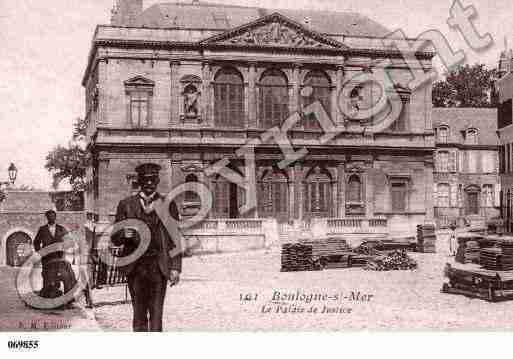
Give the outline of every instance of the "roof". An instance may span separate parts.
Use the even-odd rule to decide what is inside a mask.
[[[231,5],[204,3],[160,3],[152,6],[147,9],[137,18],[135,26],[139,27],[197,29],[226,30],[246,24],[273,13],[277,12],[297,22],[309,26],[315,31],[325,34],[355,36],[383,37],[390,32],[387,28],[365,16],[358,13],[308,10],[276,9],[267,9],[255,7],[247,7]],[[304,22],[308,20],[308,25]]]
[[[433,124],[435,128],[441,125],[445,125],[449,126],[451,139],[449,142],[457,142],[462,143],[463,139],[462,132],[470,128],[474,128],[478,130],[478,144],[494,146],[498,145],[497,126],[497,108],[433,108],[432,114]]]

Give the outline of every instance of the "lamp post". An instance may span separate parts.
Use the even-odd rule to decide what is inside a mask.
[[[9,181],[6,181],[0,182],[0,203],[4,201],[6,198],[6,193],[5,189],[9,186],[14,184],[16,180],[18,170],[14,164],[12,162],[8,168],[8,175]]]

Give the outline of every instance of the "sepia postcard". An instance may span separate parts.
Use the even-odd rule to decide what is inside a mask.
[[[339,1],[235,0],[162,2],[149,0],[41,1],[0,1],[0,35],[3,44],[0,125],[4,138],[0,143],[0,333],[243,331],[504,331],[513,329],[513,126],[513,32],[508,25],[513,9],[510,1],[456,0],[393,2],[381,0]],[[7,349],[37,349],[37,342],[12,340]]]

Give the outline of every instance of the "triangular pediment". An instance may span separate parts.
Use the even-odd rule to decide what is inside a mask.
[[[155,82],[142,76],[137,76],[127,80],[124,82],[125,86],[154,86],[155,84]]]
[[[203,45],[232,46],[255,47],[269,47],[315,49],[329,49],[334,50],[347,49],[347,46],[324,35],[316,32],[278,13],[274,13],[263,17],[253,22],[222,33],[202,41]]]

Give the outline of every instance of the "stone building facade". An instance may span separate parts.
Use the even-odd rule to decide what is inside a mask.
[[[510,50],[502,52],[499,62],[499,75],[500,77],[496,83],[496,88],[498,92],[498,99],[499,105],[497,118],[499,142],[499,167],[501,187],[502,188],[501,197],[501,216],[503,220],[505,232],[513,233],[513,130],[513,75],[512,71],[513,57],[513,52]]]
[[[120,0],[114,10],[112,24],[97,26],[83,82],[86,92],[87,140],[94,159],[88,171],[87,208],[99,226],[112,221],[118,201],[138,189],[134,185],[134,168],[142,162],[152,161],[162,166],[160,191],[166,193],[184,182],[202,182],[213,193],[213,207],[206,221],[195,229],[196,233],[221,238],[217,245],[232,245],[244,235],[256,244],[272,230],[282,236],[291,231],[304,231],[315,236],[344,233],[383,234],[414,233],[416,224],[433,221],[433,168],[434,136],[431,115],[431,83],[411,90],[408,85],[412,78],[430,69],[433,53],[420,46],[407,47],[405,41],[395,40],[397,47],[384,45],[382,38],[389,30],[359,14],[294,10],[278,10],[194,3],[156,4],[143,11],[142,1]],[[397,119],[391,120],[390,105],[383,116],[385,124],[373,128],[359,115],[379,102],[381,88],[370,82],[353,83],[359,75],[368,76],[384,71],[384,63],[388,63],[389,82],[385,90],[396,94],[393,100],[401,104]],[[213,164],[227,159],[226,169],[256,184],[257,207],[245,214],[240,211],[248,195],[242,187],[211,171]],[[287,138],[295,149],[305,148],[307,153],[281,169],[284,152],[268,129],[282,126],[294,113],[299,121],[287,131]],[[254,147],[256,168],[253,179],[245,178],[247,164],[238,149],[251,141],[259,143]],[[180,198],[182,214],[195,213],[197,197],[189,193]],[[309,110],[319,102],[333,127],[322,127]],[[407,66],[402,55],[412,58],[417,66]],[[333,137],[328,143],[322,140],[327,136]],[[352,91],[342,96],[348,86]]]
[[[42,191],[27,191],[7,190],[5,200],[0,203],[0,266],[8,265],[15,266],[21,265],[25,257],[33,252],[32,242],[37,232],[38,228],[46,223],[44,212],[50,209],[57,210],[57,222],[75,234],[79,238],[83,238],[84,234],[83,227],[86,222],[86,217],[83,208],[66,208],[66,206],[56,205],[56,201],[62,200],[64,193],[59,193],[55,197],[54,192]]]
[[[436,136],[435,172],[434,176],[435,182],[435,216],[440,227],[446,226],[455,220],[459,225],[471,223],[483,224],[489,219],[499,217],[500,193],[497,124],[497,110],[493,108],[434,108],[433,113],[433,120]]]

